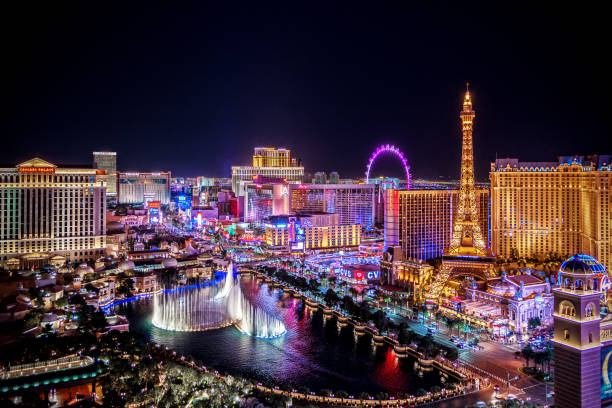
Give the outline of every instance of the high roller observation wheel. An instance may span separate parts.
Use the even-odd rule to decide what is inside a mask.
[[[411,184],[410,173],[410,166],[409,166],[406,158],[399,148],[398,148],[393,145],[386,144],[380,146],[374,151],[369,160],[366,171],[366,184],[368,184],[370,175],[371,168],[378,156],[384,153],[391,153],[400,159],[405,170],[407,183],[409,189]]]

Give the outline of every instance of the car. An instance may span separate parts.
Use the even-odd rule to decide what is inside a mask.
[[[512,394],[508,394],[507,399],[508,400],[516,400],[521,402],[523,401],[519,399],[516,395]]]

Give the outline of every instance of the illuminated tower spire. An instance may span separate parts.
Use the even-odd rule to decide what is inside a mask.
[[[485,245],[479,223],[478,211],[476,204],[474,181],[473,150],[472,132],[475,113],[472,107],[472,101],[469,89],[469,83],[466,83],[466,91],[463,102],[463,109],[460,114],[463,136],[460,187],[459,198],[450,246],[448,250],[448,254],[453,255],[462,254],[466,254],[486,256],[488,251]]]

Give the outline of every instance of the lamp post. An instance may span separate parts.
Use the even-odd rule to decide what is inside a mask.
[[[518,375],[511,379],[510,377],[510,373],[508,371],[507,374],[507,399],[510,393],[509,394],[509,390],[511,381],[514,381],[519,379],[519,377]]]

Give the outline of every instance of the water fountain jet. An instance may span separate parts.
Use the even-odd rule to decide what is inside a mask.
[[[178,331],[201,331],[215,329],[232,325],[245,334],[260,338],[273,338],[281,336],[285,333],[286,329],[282,321],[251,302],[243,293],[239,283],[233,275],[233,266],[230,262],[222,286],[199,287],[194,289],[182,289],[177,287],[163,291],[161,294],[155,296],[153,301],[154,309],[152,322],[154,326],[165,330]]]

